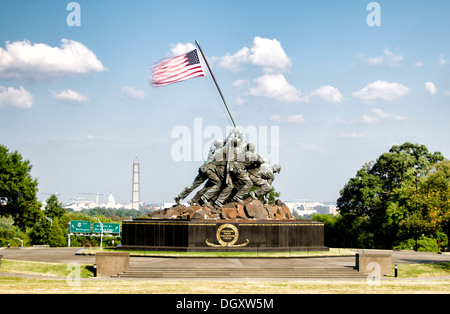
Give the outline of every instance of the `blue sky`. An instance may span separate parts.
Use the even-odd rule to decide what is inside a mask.
[[[178,139],[171,136],[174,130],[182,126],[194,133],[195,121],[201,121],[202,132],[211,127],[225,131],[230,122],[210,77],[199,78],[155,89],[149,85],[149,66],[161,59],[186,50],[198,39],[208,58],[237,124],[243,127],[279,131],[278,154],[282,170],[273,183],[284,201],[299,199],[336,201],[339,191],[364,163],[374,160],[393,145],[408,141],[425,145],[432,151],[439,151],[449,157],[450,69],[450,1],[379,1],[381,25],[370,27],[367,23],[369,1],[108,1],[79,1],[81,26],[68,26],[68,1],[0,1],[0,143],[19,152],[33,164],[32,175],[39,180],[39,198],[45,201],[48,193],[61,192],[60,200],[66,202],[81,192],[104,193],[106,197],[111,191],[118,202],[129,202],[131,198],[132,164],[137,155],[141,168],[141,201],[166,203],[194,178],[201,161],[195,160],[174,161],[172,150]],[[211,138],[201,138],[201,149],[207,148]]]

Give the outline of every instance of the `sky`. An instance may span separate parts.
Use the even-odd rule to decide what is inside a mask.
[[[194,49],[194,41],[198,40],[214,73],[236,123],[266,158],[281,165],[281,173],[277,174],[273,184],[283,201],[302,199],[321,201],[336,201],[340,191],[364,164],[376,159],[393,146],[409,142],[426,145],[431,152],[440,151],[447,159],[450,155],[450,19],[450,2],[438,0],[424,1],[333,1],[329,0],[303,1],[228,0],[156,1],[48,1],[0,0],[0,144],[19,153],[33,165],[31,175],[38,180],[38,199],[45,200],[54,192],[63,203],[77,197],[95,201],[95,196],[79,193],[101,193],[99,201],[104,203],[111,192],[118,203],[131,202],[133,161],[138,158],[140,165],[140,200],[147,203],[168,202],[194,179],[214,138],[227,136],[231,122],[210,75],[166,86],[155,88],[149,84],[149,68],[157,62]]]

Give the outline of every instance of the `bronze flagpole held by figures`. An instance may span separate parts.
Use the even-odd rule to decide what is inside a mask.
[[[218,84],[211,69],[205,56],[197,40],[195,42],[200,51],[205,62],[211,75],[216,86],[222,99],[228,113],[235,128],[236,128],[236,125],[229,109],[226,102],[224,97]]]

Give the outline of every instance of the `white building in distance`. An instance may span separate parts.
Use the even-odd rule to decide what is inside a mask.
[[[107,203],[101,203],[99,204],[93,201],[78,201],[69,203],[64,206],[64,208],[68,209],[72,209],[74,211],[80,211],[84,209],[102,208],[111,209],[132,209],[132,204],[130,203],[116,203],[114,197],[112,193],[110,193],[107,199]]]
[[[317,213],[322,214],[326,214],[337,215],[337,208],[335,204],[328,204],[316,201],[302,200],[295,200],[292,202],[284,202],[288,207],[294,215],[305,216],[309,216]]]

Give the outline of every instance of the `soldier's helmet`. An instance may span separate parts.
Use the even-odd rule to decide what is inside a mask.
[[[214,146],[217,148],[222,148],[223,146],[223,141],[219,139],[216,139],[214,142]]]
[[[281,166],[277,164],[274,164],[272,168],[273,168],[273,172],[276,173],[280,173],[281,169]]]
[[[256,145],[252,143],[248,143],[250,144],[247,144],[247,151],[249,151],[254,152],[256,148]]]

